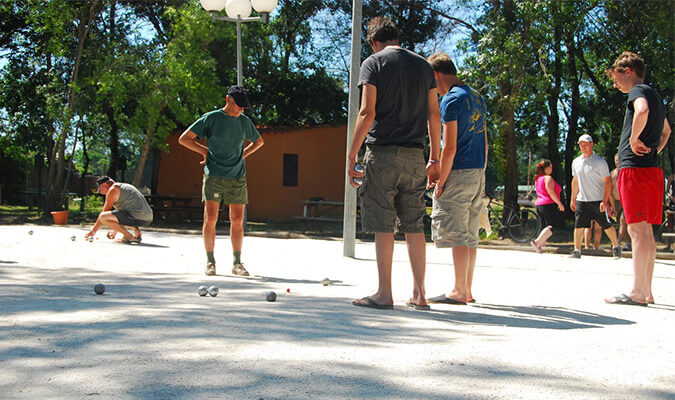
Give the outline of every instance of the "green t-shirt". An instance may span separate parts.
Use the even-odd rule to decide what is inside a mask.
[[[205,114],[192,124],[188,129],[196,134],[200,139],[206,137],[208,149],[207,161],[204,170],[204,174],[233,179],[244,177],[246,173],[243,154],[245,139],[254,142],[261,136],[248,117],[242,114],[238,117],[231,117],[220,109]]]

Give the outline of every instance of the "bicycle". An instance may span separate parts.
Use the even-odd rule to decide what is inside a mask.
[[[664,250],[668,251],[672,251],[671,246],[673,239],[671,235],[675,232],[675,217],[671,217],[675,214],[675,205],[671,204],[670,206],[665,204],[663,206],[663,214],[664,214],[661,225],[653,225],[654,236],[656,241],[668,245]]]
[[[498,202],[492,197],[488,196],[489,200],[486,206],[490,223],[493,230],[499,232],[503,238],[507,234],[513,240],[520,243],[527,243],[535,238],[541,228],[541,222],[537,213],[531,209],[526,207],[522,207],[518,210]]]

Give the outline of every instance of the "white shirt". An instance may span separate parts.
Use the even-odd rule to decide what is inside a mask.
[[[572,164],[572,175],[577,177],[579,192],[576,198],[577,201],[591,202],[592,201],[603,201],[605,187],[604,179],[610,175],[608,165],[604,159],[594,153],[588,157],[580,156],[575,159]]]

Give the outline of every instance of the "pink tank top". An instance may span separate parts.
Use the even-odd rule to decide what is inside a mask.
[[[537,199],[535,205],[555,204],[555,202],[550,196],[546,188],[545,180],[545,176],[543,175],[535,179],[535,188],[537,195]],[[554,190],[559,199],[560,198],[561,188],[559,184],[554,180]]]

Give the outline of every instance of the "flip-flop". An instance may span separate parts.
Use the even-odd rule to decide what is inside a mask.
[[[605,302],[609,304],[630,305],[640,306],[647,307],[649,303],[644,303],[635,301],[631,299],[628,295],[622,294],[619,296],[617,296],[610,299],[605,299]]]
[[[468,303],[465,301],[457,300],[455,299],[446,297],[443,293],[441,295],[427,299],[428,302],[433,303],[447,304],[458,305],[465,305]]]
[[[472,300],[468,300],[467,303],[476,303],[476,300],[474,299],[470,299]]]
[[[419,305],[413,302],[409,301],[405,304],[409,307],[415,308],[417,310],[431,310],[430,306],[428,305]]]
[[[352,301],[352,304],[356,306],[371,308],[380,309],[394,309],[393,305],[381,304],[377,303],[372,299],[366,296],[367,297],[360,298],[362,299]],[[359,302],[362,301],[364,302]]]

